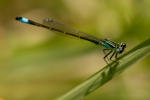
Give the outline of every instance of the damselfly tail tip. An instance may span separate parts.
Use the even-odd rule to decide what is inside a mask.
[[[18,17],[18,16],[14,19],[19,20],[23,19],[21,18],[23,17]]]
[[[21,22],[29,24],[29,19],[22,17],[16,17],[16,21],[17,20]]]

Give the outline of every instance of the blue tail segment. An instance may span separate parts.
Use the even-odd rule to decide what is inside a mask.
[[[16,21],[17,20],[23,23],[30,24],[30,23],[29,19],[22,17],[16,17]]]
[[[49,27],[42,24],[36,22],[23,17],[16,17],[16,20],[21,22],[24,23],[37,26],[42,27],[49,29]]]

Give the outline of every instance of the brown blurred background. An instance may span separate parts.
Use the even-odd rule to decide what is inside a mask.
[[[91,75],[102,68],[105,64],[103,57],[102,48],[95,45],[90,42],[63,35],[59,35],[45,29],[20,23],[15,20],[15,16],[22,16],[40,22],[45,18],[49,17],[88,33],[89,33],[102,38],[108,38],[117,42],[127,42],[127,51],[150,37],[150,0],[0,0],[0,100],[52,100],[62,95],[85,80]],[[146,57],[135,64],[125,72],[86,97],[85,100],[150,100],[150,61],[149,63],[150,57]]]

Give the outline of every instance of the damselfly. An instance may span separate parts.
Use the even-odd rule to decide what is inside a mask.
[[[16,17],[16,21],[17,20],[24,23],[37,26],[45,28],[50,30],[53,31],[59,32],[64,34],[72,36],[86,40],[98,45],[102,45],[102,46],[106,48],[104,50],[103,48],[104,55],[105,53],[104,60],[108,65],[108,61],[111,60],[112,60],[113,56],[116,59],[118,55],[119,54],[123,53],[124,49],[126,48],[126,44],[124,43],[119,44],[110,40],[106,39],[101,39],[92,35],[79,31],[73,28],[60,23],[52,19],[44,19],[42,24],[36,22],[23,17]],[[108,51],[107,53],[105,52]]]

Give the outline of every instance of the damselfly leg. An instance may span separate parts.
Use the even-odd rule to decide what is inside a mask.
[[[111,61],[114,61],[112,59],[113,57],[116,53],[115,49],[110,58]]]
[[[103,49],[103,51],[104,55],[108,55],[107,54],[106,51],[110,51],[110,49]],[[109,61],[108,56],[106,57],[107,61],[108,59]]]
[[[110,60],[108,59],[110,58],[106,58],[114,51],[112,50],[110,50],[104,57],[104,61],[108,64],[108,61],[106,59]]]
[[[118,54],[114,48],[114,50],[110,49],[103,49],[103,52],[105,56],[104,55],[104,60],[108,65],[109,61],[114,61],[113,58],[113,56],[116,60],[118,55]],[[107,53],[105,52],[108,51]]]

